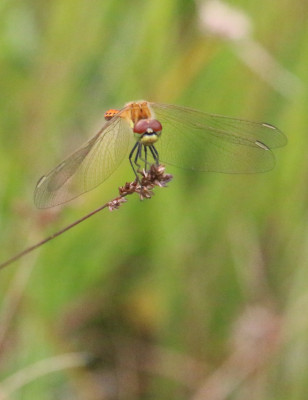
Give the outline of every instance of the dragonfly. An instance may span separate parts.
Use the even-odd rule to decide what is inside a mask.
[[[110,109],[104,115],[106,121],[98,133],[47,174],[40,178],[34,191],[34,202],[38,208],[47,208],[63,204],[96,187],[112,175],[126,157],[127,157],[137,179],[141,162],[146,167],[152,162],[156,164],[163,163],[187,169],[208,172],[235,173],[257,173],[271,170],[275,164],[275,159],[271,150],[285,145],[287,140],[284,134],[277,128],[270,124],[251,121],[202,112],[191,108],[142,100],[128,103],[121,109]]]

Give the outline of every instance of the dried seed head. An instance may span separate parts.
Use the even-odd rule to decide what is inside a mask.
[[[123,197],[119,196],[121,197],[118,197],[108,203],[108,207],[110,211],[113,211],[119,208],[121,204],[127,202],[127,199]]]
[[[119,188],[120,197],[121,196],[125,196],[134,193],[138,184],[137,180],[136,180],[132,182],[127,182],[124,186],[120,187]]]
[[[146,199],[150,199],[154,194],[153,189],[154,188],[149,185],[147,186],[141,186],[139,185],[136,189],[136,193],[138,193],[141,200]]]
[[[131,195],[129,194],[137,193],[141,200],[150,199],[154,194],[153,190],[155,186],[166,187],[168,182],[172,181],[173,175],[165,173],[165,167],[159,163],[159,165],[153,164],[147,172],[145,169],[137,172],[141,175],[141,179],[132,182],[128,182],[123,186],[119,188],[119,192],[120,196],[113,200],[108,203],[108,206],[111,212],[112,211],[120,207],[121,203],[125,202],[124,196]]]
[[[153,187],[156,186],[165,187],[167,183],[171,181],[173,177],[171,174],[165,174],[165,168],[162,164],[157,165],[153,164],[148,171],[143,170],[139,173],[142,175],[141,185],[146,187],[149,186]]]

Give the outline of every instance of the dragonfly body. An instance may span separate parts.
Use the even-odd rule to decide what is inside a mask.
[[[48,174],[43,176],[39,181],[36,187],[34,197],[35,204],[40,208],[46,208],[64,203],[97,186],[108,178],[127,156],[136,175],[136,166],[140,168],[140,161],[144,162],[145,168],[150,164],[149,159],[153,159],[157,165],[159,161],[180,167],[202,171],[209,171],[229,173],[246,173],[263,172],[272,169],[275,163],[271,149],[286,144],[286,138],[280,130],[270,124],[254,122],[205,113],[189,108],[143,101],[127,103],[121,110],[111,109],[105,113],[106,123],[98,133]]]
[[[114,116],[118,115],[122,119],[126,120],[133,130],[136,141],[139,142],[145,146],[151,145],[157,141],[159,137],[162,130],[162,127],[159,121],[153,118],[155,113],[151,109],[149,103],[145,101],[141,101],[139,102],[133,102],[126,104],[125,108],[122,110],[111,109],[105,112],[104,116],[107,121],[111,120]]]

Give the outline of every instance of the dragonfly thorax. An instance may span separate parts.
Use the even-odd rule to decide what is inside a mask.
[[[162,126],[160,122],[158,120],[154,119],[142,119],[135,123],[134,128],[135,129],[133,129],[136,140],[144,145],[150,145],[156,142],[158,139],[160,135],[162,130]]]

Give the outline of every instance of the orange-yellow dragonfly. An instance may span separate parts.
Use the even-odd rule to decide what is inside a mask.
[[[271,149],[285,145],[287,140],[283,133],[275,127],[266,123],[259,123],[217,115],[209,114],[185,107],[141,101],[127,103],[121,110],[110,110],[105,113],[106,122],[98,133],[49,173],[40,178],[35,189],[34,200],[37,207],[42,208],[52,207],[66,202],[94,188],[104,181],[113,173],[127,156],[136,176],[136,169],[140,167],[140,162],[145,162],[145,169],[150,163],[149,158],[157,164],[161,162],[179,167],[201,171],[208,171],[228,173],[250,173],[267,171],[273,168],[275,161]]]

